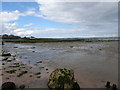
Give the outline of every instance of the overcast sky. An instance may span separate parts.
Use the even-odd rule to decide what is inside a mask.
[[[2,5],[2,10],[0,13],[0,21],[2,21],[0,28],[2,29],[3,33],[10,34],[12,34],[20,36],[31,36],[43,38],[68,38],[87,37],[111,37],[118,36],[118,3],[116,2],[54,2],[56,0],[52,0],[53,2],[43,2],[43,0],[38,0],[35,2],[3,2]]]

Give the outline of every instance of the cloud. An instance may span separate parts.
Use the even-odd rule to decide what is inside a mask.
[[[106,24],[110,23],[117,22],[118,5],[118,3],[116,2],[105,2],[107,3],[103,2],[54,2],[57,0],[50,0],[53,2],[46,2],[42,0],[37,0],[37,3],[40,4],[40,9],[39,9],[42,15],[43,15],[47,16],[43,18],[47,19],[60,22],[66,23],[70,23],[81,24],[92,25],[96,24],[99,25]]]
[[[29,27],[33,25],[31,22],[30,24],[24,25],[24,27]]]
[[[2,27],[0,28],[2,28],[2,32],[5,33],[7,33],[12,34],[14,30],[16,30],[18,27],[17,23],[2,23]]]
[[[12,34],[16,35],[21,36],[31,35],[34,31],[30,30],[31,29],[19,28],[17,23],[3,23],[1,28],[2,28],[4,34]]]
[[[22,13],[17,10],[11,12],[7,11],[4,11],[0,12],[0,21],[4,22],[2,23],[6,22],[20,20],[18,19],[22,16],[32,16],[41,17],[43,16],[38,13],[36,13],[34,9],[30,9],[27,11]]]
[[[92,34],[90,36],[95,34],[96,37],[96,35],[101,36],[107,36],[112,35],[113,37],[113,34],[116,35],[118,34],[118,2],[62,2],[64,1],[60,2],[55,0],[51,0],[51,2],[47,2],[42,0],[37,0],[37,4],[38,3],[40,8],[39,9],[41,13],[44,17],[42,18],[58,22],[66,23],[68,24],[83,25],[88,28],[86,33]],[[80,33],[79,35],[81,35]],[[100,34],[102,35],[99,35]]]
[[[19,28],[17,23],[4,23],[3,25],[3,29],[4,33],[8,34],[12,34],[20,36],[32,36],[44,38],[73,38],[88,37],[101,37],[105,36],[103,37],[117,36],[118,34],[116,33],[119,33],[115,30],[111,31],[103,30],[98,29],[100,30],[98,30],[86,27],[87,28],[48,28],[44,29],[32,27],[33,28],[28,27],[30,28]]]
[[[29,31],[17,32],[16,35],[21,36],[31,35],[33,32],[34,31],[30,31],[29,29]]]
[[[36,28],[32,28],[30,29],[34,31],[32,34],[33,36],[45,38],[75,38],[90,37],[104,37],[117,36],[117,31],[114,30],[113,32],[104,31],[100,31],[92,30],[90,32],[89,28],[50,28],[44,29]]]
[[[0,21],[5,22],[14,21],[19,19],[20,13],[17,9],[16,11],[9,12],[5,11],[4,12],[0,12]]]
[[[41,0],[37,0],[37,2],[39,5],[39,12],[36,12],[35,9],[31,9],[25,12],[21,13],[18,10],[10,12],[6,11],[1,12],[0,15],[3,19],[0,19],[1,20],[4,22],[4,30],[9,33],[12,33],[18,35],[33,35],[39,37],[92,37],[99,36],[97,37],[104,36],[117,36],[118,34],[118,11],[118,3],[116,2],[55,2],[55,0],[50,0],[53,2],[49,2]],[[21,17],[19,16],[27,16],[29,15],[42,18],[45,19],[57,22],[60,22],[69,24],[73,25],[73,24],[78,26],[78,25],[82,26],[81,25],[85,26],[82,28],[48,28],[46,27],[48,29],[34,28],[30,28],[31,24],[24,25],[24,27],[30,27],[28,28],[19,28],[17,24],[15,23],[11,24],[7,22],[17,20]]]

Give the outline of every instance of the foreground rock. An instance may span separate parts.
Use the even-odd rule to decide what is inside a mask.
[[[9,53],[6,53],[2,54],[2,56],[11,56],[11,54]]]
[[[58,89],[62,90],[66,89],[73,90],[80,90],[80,86],[78,84],[74,79],[74,72],[72,70],[62,69],[56,69],[56,70],[52,72],[49,78],[48,85],[48,86],[51,90]]]
[[[16,89],[16,85],[12,82],[6,82],[2,84],[2,89],[0,90],[15,90]]]
[[[12,55],[8,52],[2,51],[2,56],[10,56]]]

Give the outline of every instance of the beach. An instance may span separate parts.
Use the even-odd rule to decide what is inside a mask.
[[[74,76],[76,81],[77,81],[81,88],[104,88],[107,81],[110,81],[112,85],[113,83],[118,84],[118,42],[116,41],[105,41],[101,42],[60,42],[40,43],[5,43],[5,45],[3,45],[3,50],[8,51],[13,55],[8,58],[13,61],[8,62],[4,61],[1,61],[5,64],[3,65],[2,66],[2,73],[1,71],[2,82],[10,81],[14,82],[19,86],[24,84],[27,88],[47,88],[47,83],[50,75],[52,71],[53,71],[57,68],[63,68],[72,69],[74,72]],[[23,75],[19,77],[18,78],[19,73],[23,71],[27,71],[28,72]],[[5,72],[10,70],[16,70],[15,73],[10,74],[10,73]],[[19,66],[15,67],[9,67],[17,64],[14,63],[19,63]]]

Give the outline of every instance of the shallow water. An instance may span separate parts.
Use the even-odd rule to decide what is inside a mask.
[[[31,44],[32,45],[26,44],[20,44],[10,43],[6,43],[3,48],[5,50],[10,51],[10,53],[17,56],[17,59],[22,60],[20,61],[31,62],[33,64],[38,61],[47,60],[53,57],[62,53],[63,52],[65,51],[63,50],[58,50],[46,48],[44,48],[40,46],[35,46],[35,48],[33,43],[33,45]]]

